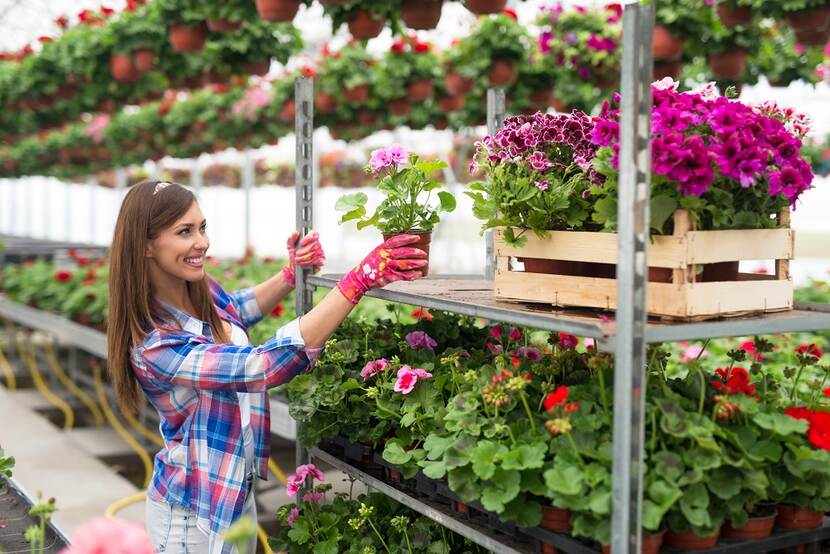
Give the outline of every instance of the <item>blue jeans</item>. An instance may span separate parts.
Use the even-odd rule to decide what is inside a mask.
[[[154,500],[147,496],[146,503],[146,527],[150,540],[155,552],[168,554],[208,554],[212,550],[217,551],[215,543],[211,549],[211,541],[222,540],[214,535],[208,535],[196,526],[196,513],[184,507]],[[257,519],[256,506],[252,490],[246,498],[241,518],[251,518],[256,526]],[[247,553],[238,554],[256,554],[257,539],[256,535],[252,540]]]

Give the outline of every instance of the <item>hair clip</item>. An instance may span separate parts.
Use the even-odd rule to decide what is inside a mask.
[[[172,183],[164,181],[159,181],[155,186],[154,190],[153,195],[156,195],[158,192],[171,185]]]

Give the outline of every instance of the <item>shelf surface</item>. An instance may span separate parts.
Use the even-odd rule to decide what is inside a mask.
[[[602,350],[613,350],[615,345],[615,327],[612,312],[601,312],[592,310],[558,309],[539,304],[501,302],[494,299],[492,282],[476,277],[463,278],[456,276],[451,278],[431,277],[411,282],[395,282],[381,289],[369,291],[367,295],[385,300],[451,312],[551,331],[557,331],[597,339]],[[796,305],[795,310],[753,316],[716,319],[698,322],[674,322],[650,321],[646,328],[646,342],[653,343],[697,339],[791,332],[802,332],[830,329],[830,306],[815,304]],[[339,276],[308,276],[309,284],[333,289]]]

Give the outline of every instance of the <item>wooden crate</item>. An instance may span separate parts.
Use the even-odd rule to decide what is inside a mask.
[[[791,310],[793,305],[793,286],[788,266],[794,252],[794,231],[789,228],[789,210],[780,215],[783,227],[774,229],[711,231],[698,231],[690,228],[688,212],[678,209],[674,215],[675,230],[673,236],[653,236],[648,246],[648,266],[672,269],[672,283],[649,282],[647,289],[648,313],[666,319],[691,320]],[[536,258],[607,264],[617,264],[617,235],[612,233],[552,231],[545,240],[527,232],[527,244],[520,248],[507,245],[503,237],[504,229],[495,229],[494,240],[497,263],[494,284],[495,297],[499,300],[548,303],[560,307],[579,307],[616,310],[617,281],[612,278],[535,273],[513,270],[510,258]],[[739,274],[738,281],[696,282],[695,265],[742,260],[776,260],[776,275]]]

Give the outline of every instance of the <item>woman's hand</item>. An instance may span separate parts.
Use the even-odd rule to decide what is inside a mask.
[[[422,276],[421,270],[427,263],[427,254],[418,248],[404,246],[417,242],[420,237],[413,235],[399,235],[389,239],[377,247],[353,269],[342,278],[336,285],[345,298],[353,304],[358,303],[360,299],[368,290],[382,287],[391,282],[402,280],[412,281]]]
[[[294,231],[287,240],[288,264],[282,268],[282,274],[286,282],[293,288],[295,281],[295,267],[298,265],[302,267],[309,267],[314,274],[321,269],[325,261],[325,254],[319,240],[319,235],[316,231],[312,231],[298,242],[299,232]]]

